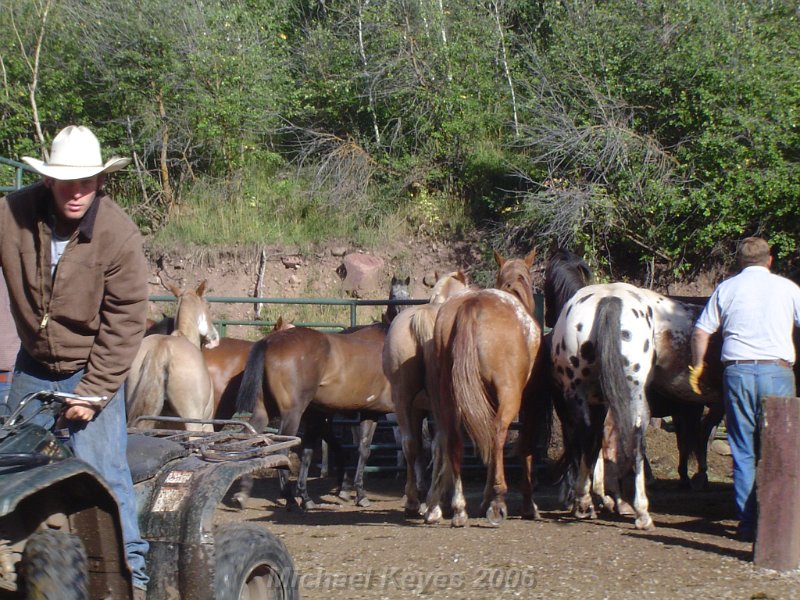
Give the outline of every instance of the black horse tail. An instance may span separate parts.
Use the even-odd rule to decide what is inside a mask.
[[[637,442],[634,427],[637,409],[626,379],[626,360],[621,351],[621,329],[622,299],[615,297],[604,297],[598,304],[596,320],[596,337],[600,361],[600,384],[603,395],[610,408],[618,434],[618,455],[620,473],[627,472],[633,464]]]
[[[262,339],[255,343],[249,352],[245,368],[237,395],[236,402],[236,413],[253,413],[258,399],[263,397],[264,370],[267,344],[267,339]]]

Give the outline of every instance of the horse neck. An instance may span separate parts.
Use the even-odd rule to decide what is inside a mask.
[[[507,265],[498,275],[497,284],[497,288],[509,293],[517,298],[530,316],[533,316],[534,301],[533,297],[531,281],[527,266],[509,265],[510,261]]]
[[[564,257],[557,255],[552,258],[548,264],[545,273],[544,293],[545,299],[546,315],[547,326],[555,326],[555,321],[568,301],[580,289],[588,285],[592,278],[592,273],[585,261],[570,253]]]
[[[178,331],[199,348],[201,345],[201,336],[198,323],[199,318],[197,308],[193,302],[187,302],[181,299],[179,303],[175,319],[175,330]]]

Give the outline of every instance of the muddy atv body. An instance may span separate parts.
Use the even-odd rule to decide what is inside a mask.
[[[293,562],[283,543],[262,525],[215,522],[214,514],[233,482],[244,474],[265,476],[290,465],[284,451],[300,442],[298,438],[254,433],[245,423],[231,422],[226,431],[205,433],[158,429],[128,434],[128,457],[134,481],[141,534],[151,544],[146,563],[150,580],[147,597],[155,599],[188,599],[297,598],[298,594]],[[133,598],[133,590],[126,562],[118,507],[114,496],[98,472],[76,457],[55,434],[34,424],[6,419],[0,425],[0,598],[38,598],[68,600]],[[55,414],[63,400],[56,393],[42,392],[35,398]]]

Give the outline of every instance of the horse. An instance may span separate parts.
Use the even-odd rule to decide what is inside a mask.
[[[252,413],[250,422],[258,431],[267,425],[269,411],[280,415],[280,434],[295,435],[299,428],[301,418],[309,407],[324,413],[359,412],[361,420],[361,440],[359,446],[359,462],[354,481],[357,505],[366,507],[369,503],[363,488],[363,471],[368,458],[377,418],[393,411],[389,384],[376,357],[381,355],[388,327],[381,322],[338,333],[328,333],[304,327],[297,327],[272,334],[256,343],[249,354],[237,399],[237,412]],[[305,479],[314,448],[304,438],[301,469],[296,493],[291,489],[285,473],[280,474],[282,495],[287,499],[287,507],[291,508],[297,494],[303,508],[313,508],[313,503],[308,496]],[[242,486],[235,499],[241,506],[249,495],[252,481],[243,479]]]
[[[214,348],[219,342],[219,335],[213,324],[208,305],[203,298],[206,282],[202,281],[195,290],[182,290],[171,284],[163,284],[177,299],[175,329],[170,335],[154,334],[144,337],[130,370],[126,384],[126,400],[129,425],[142,415],[160,415],[166,403],[172,413],[184,418],[209,419],[213,416],[213,395],[211,382],[200,347]],[[210,426],[187,422],[186,430],[208,430]]]
[[[389,297],[390,303],[387,307],[387,309],[383,315],[383,320],[387,325],[391,324],[395,317],[407,307],[403,305],[392,303],[392,301],[398,300],[402,301],[411,299],[408,287],[410,283],[410,276],[405,279],[400,279],[393,275],[390,284],[390,292]]]
[[[709,375],[706,386],[717,390],[706,389],[702,398],[687,396],[685,384],[677,386],[680,393],[676,394],[672,382],[681,380],[690,359],[689,335],[692,325],[704,304],[703,299],[665,297],[666,309],[656,314],[669,313],[672,317],[658,336],[661,341],[657,348],[658,359],[651,384],[647,388],[646,395],[652,416],[672,416],[679,450],[678,472],[682,486],[698,489],[707,486],[707,442],[711,432],[721,419],[723,410],[719,400],[722,365],[710,358]],[[559,248],[552,252],[546,267],[545,284],[546,324],[552,327],[563,307],[575,292],[591,282],[591,271],[585,261],[566,249]],[[562,424],[566,452],[559,463],[566,476],[561,482],[564,486],[574,479],[577,457],[571,453],[573,446],[570,441],[575,432],[577,415],[571,414],[562,396],[552,389],[555,396],[555,406]],[[593,479],[593,490],[602,499],[606,508],[620,510],[621,498],[609,498],[604,492],[603,460],[597,460]],[[611,437],[614,433],[613,418],[608,417],[603,438],[603,458],[614,464],[615,444]],[[690,479],[688,475],[688,463],[692,454],[696,459],[698,472]],[[705,403],[710,407],[708,415],[703,417]],[[716,335],[712,342],[717,347],[720,341]]]
[[[407,516],[415,516],[424,511],[419,499],[425,484],[425,466],[422,460],[422,432],[424,418],[430,411],[430,404],[425,389],[425,354],[431,352],[434,322],[439,309],[447,299],[468,290],[466,276],[459,270],[437,278],[428,304],[410,307],[397,315],[388,330],[382,353],[382,369],[390,384],[394,411],[401,434],[401,443],[406,464],[407,474],[405,490],[405,511]]]
[[[577,447],[580,463],[573,514],[578,518],[594,517],[594,510],[588,490],[589,472],[597,459],[603,436],[603,424],[610,407],[618,437],[617,449],[621,474],[633,468],[635,483],[634,498],[635,524],[638,529],[649,529],[654,526],[649,513],[645,486],[643,442],[651,407],[666,399],[673,407],[683,403],[692,414],[695,421],[699,421],[705,404],[721,408],[721,385],[707,385],[712,377],[717,382],[721,377],[720,365],[711,366],[706,375],[702,397],[695,394],[689,385],[687,367],[691,356],[690,341],[693,324],[702,306],[687,304],[649,290],[621,283],[590,285],[579,290],[565,305],[554,328],[551,354],[558,382],[566,401],[577,413]],[[705,475],[705,447],[711,427],[707,424],[702,451],[696,447],[701,480]],[[686,469],[689,454],[683,446],[682,469]],[[709,419],[718,419],[722,414],[717,408]],[[681,437],[691,437],[687,431]]]
[[[462,424],[466,429],[488,468],[482,508],[490,525],[498,526],[507,517],[506,492],[503,452],[509,426],[521,411],[528,412],[530,395],[528,384],[533,373],[541,342],[541,328],[533,317],[533,299],[530,269],[535,258],[535,250],[522,259],[506,260],[495,251],[495,259],[499,268],[495,289],[467,292],[452,297],[441,306],[436,317],[433,336],[433,359],[428,380],[438,382],[438,388],[432,395],[431,402],[437,427],[439,460],[435,460],[433,481],[427,500],[426,523],[437,523],[441,518],[440,500],[447,482],[453,481],[452,526],[461,527],[469,524],[460,473],[463,454]],[[532,498],[532,445],[522,442],[521,447],[523,470],[523,518],[539,518],[538,510]],[[522,427],[521,438],[528,435],[528,428]]]

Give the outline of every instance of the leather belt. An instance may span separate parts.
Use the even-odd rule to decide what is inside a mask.
[[[14,372],[8,371],[1,371],[0,369],[0,383],[10,383],[12,379],[13,373]]]
[[[793,364],[783,359],[761,359],[757,360],[735,360],[723,361],[724,366],[737,365],[776,365],[785,368],[792,368]]]

